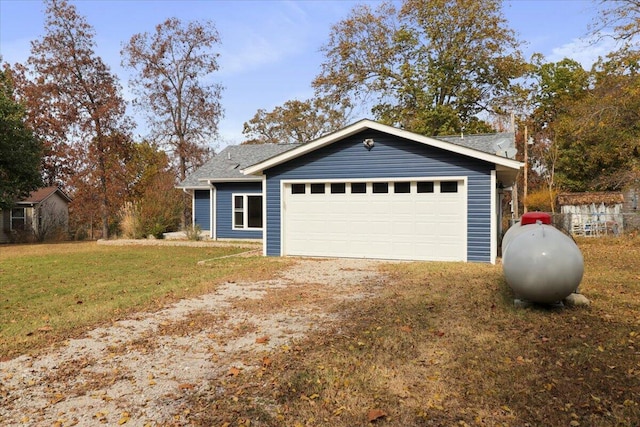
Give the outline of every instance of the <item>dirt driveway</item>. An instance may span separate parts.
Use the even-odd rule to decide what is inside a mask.
[[[109,425],[143,426],[150,425],[187,425],[189,416],[187,398],[190,393],[217,393],[210,388],[214,378],[237,375],[244,370],[262,369],[270,352],[285,349],[311,330],[324,327],[340,318],[335,309],[339,303],[373,296],[385,280],[378,271],[379,261],[340,259],[300,259],[276,279],[262,282],[242,283],[225,283],[215,292],[198,298],[183,300],[159,312],[143,313],[88,332],[83,338],[70,340],[60,347],[46,351],[35,357],[23,356],[0,364],[0,425],[66,426]]]

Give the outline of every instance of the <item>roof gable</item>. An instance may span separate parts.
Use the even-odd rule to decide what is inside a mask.
[[[63,191],[59,187],[55,186],[46,187],[40,188],[31,192],[28,197],[16,203],[19,204],[23,204],[32,205],[39,204],[43,202],[57,192],[65,201],[70,202],[71,198]]]
[[[441,149],[492,163],[508,169],[519,170],[522,166],[521,162],[476,149],[439,139],[427,137],[400,129],[378,123],[370,120],[364,119],[342,129],[273,157],[252,165],[243,170],[243,174],[260,174],[265,170],[281,164],[338,141],[367,129],[377,130],[384,133]]]

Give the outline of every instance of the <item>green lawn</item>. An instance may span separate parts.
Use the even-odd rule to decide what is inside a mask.
[[[255,257],[229,257],[198,265],[198,260],[207,260],[247,251],[243,248],[150,246],[104,246],[93,243],[64,243],[66,244],[0,246],[0,359],[27,352],[80,333],[88,327],[117,319],[134,311],[158,309],[169,301],[211,291],[220,281],[271,274],[283,260]]]

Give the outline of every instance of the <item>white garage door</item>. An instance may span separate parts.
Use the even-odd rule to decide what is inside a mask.
[[[283,254],[288,255],[373,258],[409,260],[466,260],[467,234],[466,190],[464,178],[432,181],[330,182],[285,183],[283,189]]]

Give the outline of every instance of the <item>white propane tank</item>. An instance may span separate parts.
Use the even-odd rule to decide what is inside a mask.
[[[506,241],[503,238],[503,269],[507,283],[514,292],[517,298],[538,303],[554,303],[562,300],[577,290],[583,276],[584,268],[584,261],[580,250],[572,239],[551,225],[542,223],[541,219],[536,219],[536,223],[528,223],[523,219],[524,225],[513,225],[514,230]]]

